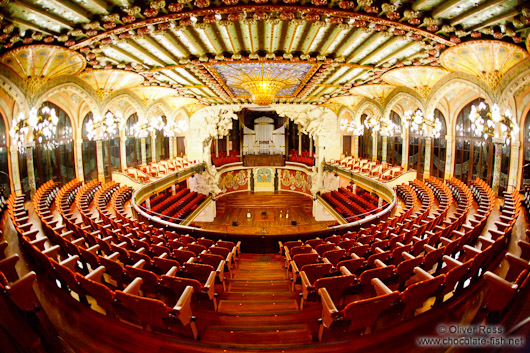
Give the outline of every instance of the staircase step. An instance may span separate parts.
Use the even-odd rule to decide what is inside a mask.
[[[232,345],[258,346],[271,347],[282,347],[290,345],[298,345],[311,342],[311,334],[306,325],[285,325],[287,326],[267,327],[244,326],[222,327],[211,326],[206,328],[202,336],[205,341],[228,342]]]
[[[289,314],[298,313],[298,304],[296,300],[292,299],[290,300],[278,300],[274,301],[264,300],[255,300],[251,301],[245,300],[220,300],[218,307],[218,312],[222,314],[233,315],[260,315]]]

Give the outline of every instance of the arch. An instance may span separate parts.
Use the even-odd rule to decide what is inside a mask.
[[[97,154],[96,141],[88,139],[86,129],[86,125],[89,120],[93,118],[93,112],[88,112],[84,117],[81,123],[82,154],[83,168],[83,178],[85,182],[97,179],[98,175]]]
[[[106,102],[102,110],[101,109],[102,114],[106,114],[107,111],[110,111],[114,113],[119,112],[121,113],[124,119],[134,113],[138,114],[138,119],[141,120],[146,117],[145,109],[140,100],[133,95],[126,91],[120,90],[115,93]],[[124,135],[124,130],[123,125],[118,134],[123,137]]]
[[[391,94],[387,99],[385,107],[383,112],[383,116],[388,117],[393,109],[395,111],[403,117],[404,112],[408,110],[415,110],[419,108],[425,113],[425,108],[422,102],[416,95],[409,92],[404,91],[402,88],[398,90],[394,90]],[[400,104],[404,102],[407,104]]]
[[[383,111],[378,103],[370,99],[366,98],[360,103],[353,116],[354,121],[358,123],[361,123],[361,116],[367,112],[377,116],[377,115],[381,117],[383,113]]]

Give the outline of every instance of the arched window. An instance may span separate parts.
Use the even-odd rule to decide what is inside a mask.
[[[8,160],[9,154],[7,146],[7,141],[6,136],[8,136],[4,120],[4,116],[0,115],[0,195],[3,195],[6,199],[10,193],[10,184],[9,169]]]
[[[445,119],[442,113],[437,109],[435,109],[434,114],[434,119],[439,119],[442,125],[440,134],[440,138],[433,138],[431,145],[431,163],[430,174],[435,177],[440,178],[444,178],[445,170],[446,146],[446,142],[445,138],[447,131]]]
[[[408,166],[409,169],[415,169],[417,172],[417,178],[421,180],[423,179],[425,149],[424,136],[417,132],[413,132],[409,126],[409,143]]]
[[[152,158],[151,139],[151,134],[150,132],[146,138],[145,137],[146,155],[146,162],[148,165],[151,161],[152,163]]]
[[[359,156],[360,158],[364,158],[370,160],[372,159],[373,141],[372,134],[372,130],[365,127],[363,135],[359,137]],[[369,117],[365,114],[364,113],[361,117],[361,123],[364,127],[365,120]]]
[[[49,180],[54,180],[64,184],[75,178],[75,162],[73,146],[73,131],[69,117],[63,110],[54,104],[49,102],[45,102],[42,107],[47,106],[51,109],[55,109],[56,114],[58,118],[58,123],[56,129],[55,136],[50,139],[46,139],[36,140],[34,155],[35,179],[37,188]],[[44,114],[39,108],[39,114]]]
[[[483,100],[477,99],[463,107],[458,115],[456,123],[455,140],[455,164],[454,173],[455,177],[466,183],[478,177],[491,185],[492,179],[494,156],[494,147],[491,138],[486,139],[481,135],[477,136],[472,130],[469,114],[473,105],[477,105]]]
[[[523,149],[523,169],[521,178],[522,178],[521,186],[521,190],[524,190],[524,184],[530,183],[530,110],[525,118],[524,127],[524,131],[522,139]]]
[[[159,129],[156,133],[156,161],[164,160],[169,159],[169,137],[164,136],[164,131]],[[162,116],[163,121],[165,126],[166,123],[167,125],[167,120],[165,116]]]
[[[126,140],[125,144],[126,146],[126,164],[128,168],[137,168],[140,163],[141,165],[141,148],[140,141],[134,136],[133,126],[137,123],[138,119],[136,112],[127,119],[125,128]]]
[[[395,124],[396,128],[394,132],[393,136],[388,137],[387,142],[387,163],[394,166],[399,166],[402,162],[402,150],[401,123],[401,119],[399,115],[395,112],[391,110],[390,117],[391,121]]]
[[[82,144],[83,156],[82,155],[83,164],[83,171],[85,183],[91,180],[97,179],[97,158],[96,141],[88,139],[87,124],[89,120],[93,119],[93,115],[90,111],[83,120],[82,129],[83,146]]]
[[[109,139],[103,142],[103,158],[105,177],[106,182],[112,180],[112,172],[121,170],[120,142],[119,134],[119,130],[116,130],[113,136],[109,137]]]

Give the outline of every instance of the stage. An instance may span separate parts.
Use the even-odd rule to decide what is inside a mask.
[[[328,226],[332,226],[336,222],[317,222],[312,216],[312,208],[313,200],[309,197],[297,193],[281,192],[239,192],[220,197],[216,202],[217,216],[213,222],[193,222],[192,225],[207,230],[217,231],[225,233],[252,235],[265,235],[294,234],[325,230]],[[250,218],[246,217],[249,212]]]

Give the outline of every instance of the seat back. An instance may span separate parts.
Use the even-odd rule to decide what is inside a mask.
[[[312,246],[304,245],[302,246],[296,246],[290,249],[289,251],[289,255],[292,257],[299,254],[304,254],[311,253],[313,250]]]
[[[340,276],[328,277],[318,279],[314,282],[314,286],[318,292],[318,288],[325,288],[333,301],[338,302],[343,295],[344,291],[348,288],[353,286],[357,284],[358,278],[354,275],[344,275]],[[334,304],[337,305],[337,303]]]
[[[305,272],[311,284],[315,283],[316,280],[328,274],[329,274],[333,267],[331,264],[321,263],[317,263],[319,264],[310,264],[304,265],[300,270]]]
[[[114,315],[115,311],[114,309],[113,302],[115,298],[113,291],[103,284],[86,278],[78,273],[77,276],[77,280],[85,294],[90,296],[96,300],[97,304],[105,310],[107,314]]]
[[[163,318],[168,316],[169,308],[164,303],[158,300],[138,296],[126,293],[119,290],[115,292],[116,300],[127,309],[134,313],[136,317],[136,322],[143,325],[146,329],[150,330],[151,327],[166,328]]]
[[[388,266],[379,268],[375,268],[364,271],[360,276],[360,283],[365,286],[371,286],[371,280],[375,278],[377,278],[383,281],[391,276],[394,272],[394,267],[395,266],[392,265]]]
[[[192,252],[187,250],[180,250],[174,249],[173,252],[173,256],[171,256],[181,264],[181,265],[187,262],[190,258],[194,258],[196,256],[195,253]]]
[[[125,266],[128,276],[133,279],[138,277],[142,278],[143,282],[142,283],[141,288],[144,294],[145,295],[149,293],[154,294],[152,293],[157,293],[157,285],[159,280],[157,275],[150,271],[144,269],[132,267],[132,266],[127,265]]]
[[[193,276],[194,279],[198,280],[201,284],[205,284],[209,277],[211,272],[215,272],[215,270],[213,266],[206,264],[185,263],[183,266],[184,271]]]
[[[322,244],[316,247],[315,249],[319,256],[323,256],[324,253],[328,251],[333,250],[336,248],[336,245],[332,243],[324,243],[326,244]]]
[[[421,307],[427,298],[428,298],[438,289],[445,279],[445,275],[440,275],[431,279],[418,282],[408,286],[405,290],[401,295],[402,300],[405,304],[401,316],[403,320],[409,317],[414,315],[415,310]]]
[[[208,249],[204,246],[199,244],[188,244],[187,246],[187,250],[192,252],[196,255],[194,256],[198,256],[204,251]]]
[[[382,312],[390,308],[399,297],[399,291],[395,291],[390,293],[350,303],[343,309],[344,315],[344,319],[350,321],[349,330],[354,331],[362,329],[365,331],[373,326]]]
[[[336,266],[338,262],[342,260],[346,254],[346,250],[342,249],[334,249],[336,250],[331,250],[324,253],[323,256],[325,258],[329,261],[330,261],[333,266]]]
[[[346,268],[353,274],[360,268],[364,266],[365,259],[364,261],[363,257],[358,259],[353,259],[343,260],[338,263],[337,263],[336,267],[339,269],[343,266]]]
[[[201,284],[198,280],[194,279],[163,275],[161,278],[161,285],[171,290],[175,295],[178,299],[182,293],[187,286],[193,287],[195,293],[201,293]]]
[[[296,264],[299,270],[305,265],[315,263],[318,261],[319,255],[314,253],[311,253],[307,254],[300,254],[296,255],[292,258],[293,260]]]

